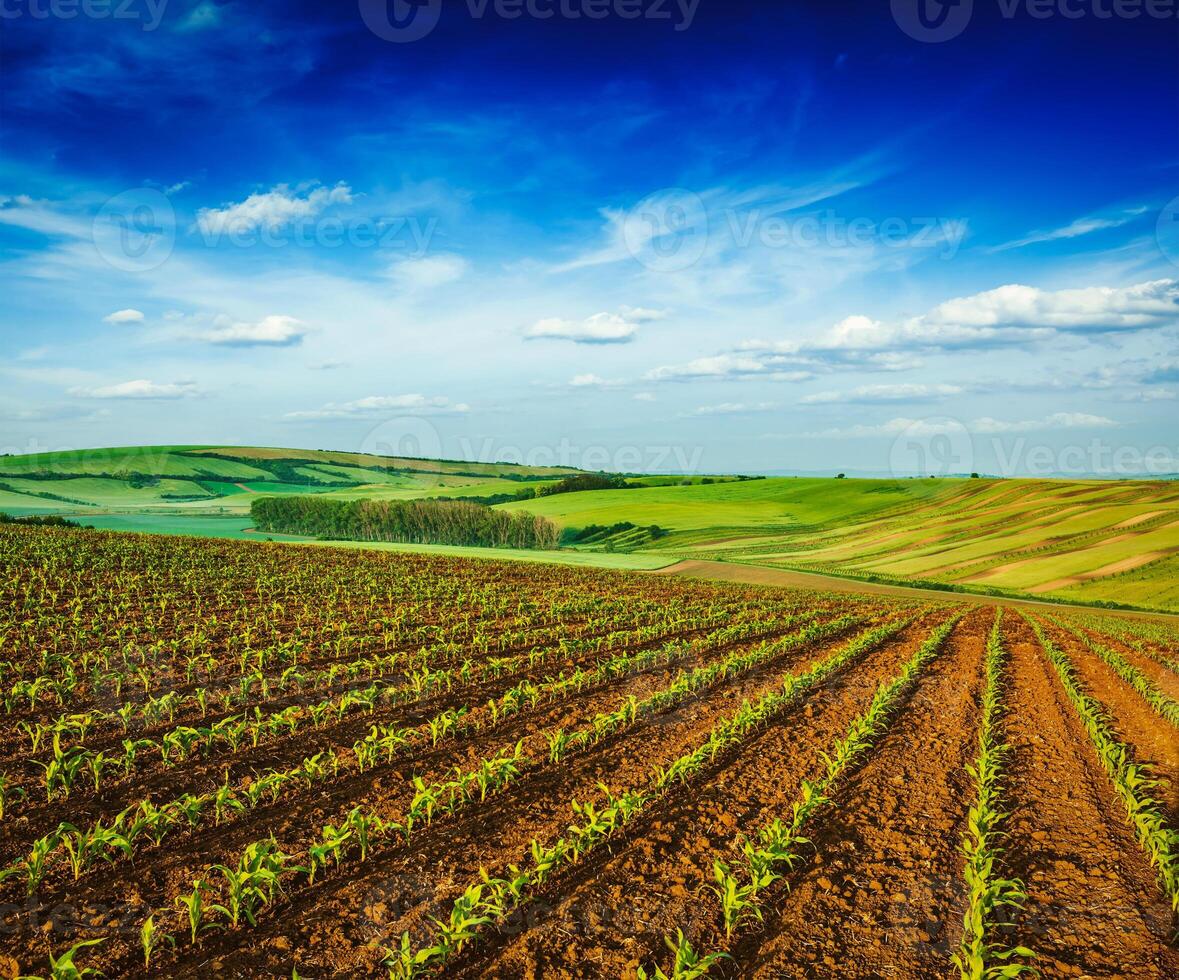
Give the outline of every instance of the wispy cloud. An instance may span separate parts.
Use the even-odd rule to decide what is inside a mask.
[[[108,315],[103,318],[104,322],[112,325],[141,322],[144,320],[144,315],[141,311],[129,308],[117,311]]]
[[[966,421],[944,418],[922,419],[899,417],[877,425],[859,425],[801,434],[805,438],[855,438],[906,435],[918,438],[961,433],[963,428],[972,435],[996,435],[1024,433],[1038,431],[1073,429],[1104,429],[1118,426],[1117,422],[1106,417],[1082,413],[1060,412],[1039,419],[1005,420],[985,416]]]
[[[772,411],[778,407],[777,403],[770,402],[750,403],[741,403],[728,402],[698,407],[687,414],[691,417],[699,417],[752,414]]]
[[[390,277],[402,288],[408,290],[421,290],[432,289],[461,279],[469,270],[469,262],[459,255],[441,253],[421,257],[400,259],[394,262],[389,271]]]
[[[990,251],[997,252],[1048,242],[1073,239],[1099,231],[1120,227],[1130,223],[1147,211],[1145,206],[1129,209],[1110,216],[1089,216],[1078,218],[1064,226],[1048,230],[1034,231],[1023,237],[997,245]]]
[[[464,403],[453,403],[446,397],[429,397],[415,393],[392,396],[370,396],[343,403],[329,403],[318,409],[286,413],[283,418],[289,421],[308,421],[355,418],[368,418],[386,416],[392,413],[408,413],[416,415],[449,415],[464,414],[470,411],[470,406]]]
[[[816,404],[847,403],[868,404],[901,401],[912,401],[955,396],[963,393],[965,389],[960,385],[942,384],[903,383],[899,384],[878,384],[859,386],[847,391],[826,391],[807,395],[799,400],[801,404]]]
[[[70,389],[69,393],[76,397],[117,400],[174,400],[196,396],[199,392],[197,385],[191,382],[157,383],[143,378],[109,385],[89,388],[77,387]]]

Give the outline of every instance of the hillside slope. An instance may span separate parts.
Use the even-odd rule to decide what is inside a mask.
[[[118,448],[0,457],[0,509],[17,514],[73,511],[86,514],[121,513],[247,515],[251,494],[330,493],[345,497],[370,496],[399,499],[429,496],[486,496],[544,484],[578,471],[567,468],[374,456],[348,452],[246,447],[192,446],[159,446]]]
[[[658,524],[672,532],[652,546],[684,557],[744,562],[872,578],[921,579],[972,587],[1095,601],[1115,601],[1179,609],[1179,483],[1158,481],[942,480],[827,480],[783,478],[711,487],[674,487],[559,496],[520,505],[565,525]]]

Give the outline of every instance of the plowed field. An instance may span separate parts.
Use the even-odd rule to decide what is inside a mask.
[[[0,527],[0,904],[3,908],[0,976],[217,977],[980,977],[1027,968],[1047,977],[1179,977],[1179,640],[1167,628],[1070,610],[1022,612],[948,602],[744,587],[566,567],[42,528]]]

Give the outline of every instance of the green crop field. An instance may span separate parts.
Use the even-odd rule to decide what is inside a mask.
[[[499,509],[540,515],[573,532],[593,526],[601,530],[583,542],[548,555],[544,560],[652,570],[685,559],[704,559],[862,578],[1089,602],[1113,602],[1169,610],[1179,609],[1179,484],[1173,482],[946,479],[871,480],[652,476],[632,478],[632,489],[582,491],[500,504]],[[249,506],[261,496],[312,493],[342,500],[406,500],[437,497],[486,498],[546,487],[575,470],[457,461],[373,457],[355,453],[252,447],[166,446],[0,457],[0,510],[14,515],[61,514],[100,528],[255,540]],[[310,540],[294,536],[267,535],[277,540]],[[517,557],[497,549],[497,557]]]

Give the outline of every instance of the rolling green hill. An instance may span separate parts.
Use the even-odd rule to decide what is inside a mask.
[[[931,480],[844,480],[785,478],[712,486],[658,488],[556,496],[505,507],[526,508],[564,525],[658,524],[672,532],[645,547],[681,557],[732,561],[884,580],[921,580],[958,587],[1090,601],[1120,602],[1171,609],[1179,609],[1179,484],[1169,481]]]
[[[659,477],[631,478],[632,488],[565,493],[497,505],[542,515],[573,531],[596,528],[565,554],[575,560],[634,567],[655,567],[682,559],[711,559],[887,581],[929,582],[944,587],[1179,609],[1179,483],[1146,481],[757,479]],[[103,528],[247,538],[253,536],[249,506],[260,494],[317,493],[343,498],[491,497],[547,487],[578,470],[443,460],[379,457],[347,452],[242,447],[164,445],[0,458],[0,510],[16,515],[57,513]]]
[[[241,517],[248,514],[251,495],[289,493],[328,493],[343,497],[370,496],[399,499],[433,496],[487,496],[514,492],[525,486],[542,486],[578,471],[572,469],[388,457],[341,452],[243,447],[161,446],[95,450],[0,457],[0,509],[15,514],[76,512],[87,516],[170,515],[182,520],[187,515]]]

